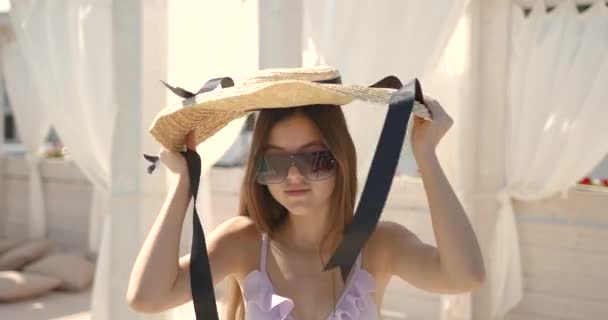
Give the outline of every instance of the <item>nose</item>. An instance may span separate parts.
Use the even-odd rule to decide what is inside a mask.
[[[293,164],[289,167],[287,175],[288,180],[289,179],[294,179],[303,178],[302,174],[301,173],[295,164]]]

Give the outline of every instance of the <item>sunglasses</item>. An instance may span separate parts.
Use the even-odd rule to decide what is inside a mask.
[[[294,154],[266,153],[260,160],[257,172],[256,179],[258,183],[266,185],[271,184],[276,184],[284,182],[291,166],[296,166],[301,175],[310,181],[317,181],[326,179],[334,175],[336,170],[336,162],[330,151],[326,150],[322,151],[305,152]]]

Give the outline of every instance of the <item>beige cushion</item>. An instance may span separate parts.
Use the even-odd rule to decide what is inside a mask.
[[[21,269],[23,267],[27,264],[38,259],[47,253],[51,248],[51,242],[48,240],[33,240],[20,245],[6,252],[0,256],[0,271],[15,270]]]
[[[15,247],[19,244],[19,241],[15,240],[4,239],[0,239],[0,255]]]
[[[45,257],[25,267],[24,272],[44,275],[59,279],[63,282],[60,287],[61,290],[78,291],[90,287],[94,276],[95,266],[83,257],[72,254],[53,254]]]
[[[46,276],[33,274],[26,274],[15,271],[0,271],[0,301],[4,302],[33,297],[50,291],[57,287],[61,284],[61,280]]]

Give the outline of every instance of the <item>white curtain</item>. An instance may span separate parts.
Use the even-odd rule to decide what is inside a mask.
[[[492,249],[493,265],[490,273],[493,293],[492,319],[502,317],[522,299],[522,275],[517,230],[511,199],[528,200],[537,200],[560,193],[564,195],[579,179],[593,169],[608,152],[605,121],[608,117],[606,85],[608,81],[608,11],[603,1],[596,1],[591,8],[580,15],[573,1],[564,1],[548,14],[542,1],[537,1],[529,16],[525,17],[521,8],[514,4],[512,11],[511,61],[508,99],[506,147],[506,185],[499,194],[500,210]]]
[[[16,126],[21,140],[26,150],[26,158],[28,165],[29,179],[28,224],[28,237],[33,238],[42,238],[46,236],[46,218],[42,179],[40,171],[40,157],[39,152],[41,145],[49,132],[50,127],[49,118],[34,87],[18,44],[11,38],[9,41],[4,43],[2,50],[2,69],[4,74],[5,86],[15,118]]]
[[[233,0],[219,2],[210,0],[194,2],[168,2],[168,40],[167,77],[168,83],[195,92],[209,79],[224,76],[231,76],[236,82],[258,70],[259,37],[258,32],[258,2]],[[211,168],[234,143],[242,129],[246,117],[244,117],[232,122],[212,137],[197,147],[197,151],[201,156],[201,178],[198,197],[196,206],[206,235],[220,222],[213,212],[210,173]],[[189,208],[184,222],[181,240],[181,253],[190,252],[192,233],[192,208]],[[191,302],[169,311],[165,319],[194,319],[194,310]],[[177,103],[182,99],[170,93],[167,97],[167,104]],[[216,297],[221,298],[221,292],[217,291]],[[226,41],[226,39],[239,39],[239,41]]]
[[[466,142],[468,121],[467,112],[472,112],[470,91],[471,23],[474,13],[470,8],[468,0],[448,1],[383,0],[341,1],[306,0],[303,9],[303,65],[328,64],[339,68],[344,83],[371,84],[388,75],[396,75],[405,82],[417,76],[421,81],[424,93],[438,99],[455,121],[455,125],[446,136],[437,150],[442,166],[458,194],[463,195],[466,184],[462,170],[464,162],[471,161],[471,154],[461,151]],[[357,150],[359,189],[360,193],[367,175],[387,110],[386,106],[375,106],[357,102],[343,109]],[[470,295],[443,297],[440,312],[442,319],[468,319],[470,315]],[[408,131],[397,174],[405,178],[419,177],[411,148]]]
[[[382,0],[338,1],[305,0],[303,4],[303,66],[328,64],[339,68],[344,83],[371,84],[388,75],[396,75],[405,82],[417,76],[423,82],[423,86],[436,65],[465,7],[467,0],[449,1]],[[355,102],[356,106],[345,108],[345,115],[350,128],[366,127],[366,130],[351,130],[357,151],[360,182],[362,186],[367,174],[387,109],[385,106],[369,106],[359,107],[365,103]],[[409,175],[416,175],[416,170],[408,143],[406,143],[400,165],[400,172],[406,170]]]
[[[10,14],[17,40],[22,50],[27,67],[35,89],[50,120],[67,149],[68,154],[91,182],[94,188],[94,193],[90,217],[90,249],[96,252],[99,246],[101,222],[106,213],[109,200],[111,145],[116,109],[113,96],[112,77],[112,49],[111,0],[60,1],[29,0],[12,1]]]
[[[236,81],[258,69],[257,4],[231,0],[219,4],[213,1],[201,1],[197,3],[169,3],[168,8],[169,21],[168,28],[168,83],[196,92],[208,80],[216,77],[229,76]],[[209,177],[210,169],[234,143],[242,129],[245,119],[245,116],[232,122],[215,135],[196,148],[201,156],[201,184],[197,206],[206,231],[210,231],[215,224],[211,210],[211,195],[209,185]],[[167,104],[178,103],[181,98],[169,93]],[[191,231],[191,220],[187,220],[185,231],[187,237]],[[207,32],[221,26],[222,32]],[[243,40],[234,42],[225,40],[229,38]],[[191,41],[194,35],[198,41]]]

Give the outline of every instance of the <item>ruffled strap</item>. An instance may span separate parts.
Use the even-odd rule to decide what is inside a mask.
[[[275,293],[272,287],[269,279],[267,279],[266,275],[258,270],[254,270],[248,275],[244,281],[243,295],[246,303],[255,305],[270,318],[280,320],[286,320],[290,319],[290,314],[294,306],[294,302],[290,299],[282,296]]]
[[[374,277],[370,273],[363,269],[359,269],[354,276],[352,280],[352,286],[357,288],[360,293],[370,293],[376,291],[376,283]]]
[[[375,312],[375,308],[370,293],[376,291],[376,284],[374,279],[365,269],[356,269],[355,273],[352,276],[351,282],[345,293],[343,298],[336,307],[336,311],[334,319],[339,320],[354,320],[359,319],[363,313],[370,312],[366,310],[374,309],[373,312]]]

